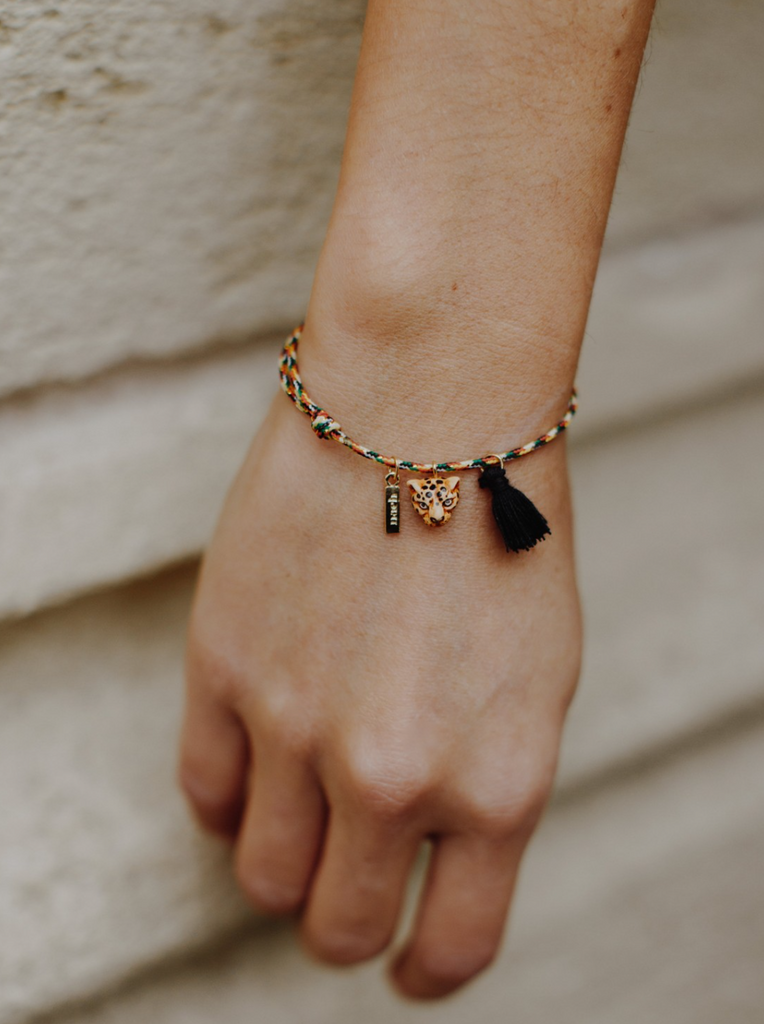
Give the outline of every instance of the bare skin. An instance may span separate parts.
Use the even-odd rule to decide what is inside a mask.
[[[492,962],[501,941],[522,854],[550,794],[564,720],[580,672],[581,634],[564,437],[513,465],[512,480],[532,497],[551,523],[552,535],[530,552],[506,554],[474,472],[462,474],[460,502],[447,526],[429,529],[404,505],[401,535],[388,537],[381,527],[383,470],[337,445],[316,440],[304,416],[279,392],[231,490],[201,573],[189,634],[187,703],[180,757],[180,780],[202,824],[234,841],[236,877],[257,909],[298,916],[304,946],[320,959],[339,964],[358,963],[387,949],[396,927],[407,880],[423,840],[432,841],[433,853],[412,934],[391,963],[390,978],[403,994],[428,999],[452,992]],[[454,1],[374,0],[369,4],[337,199],[314,281],[300,355],[310,392],[358,439],[394,454],[423,461],[470,457],[528,441],[560,419],[571,388],[626,123],[650,18],[650,1],[475,0],[468,13]]]

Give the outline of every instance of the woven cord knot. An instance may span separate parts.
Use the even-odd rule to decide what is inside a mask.
[[[341,431],[341,425],[324,411],[319,409],[311,416],[311,424],[312,428],[318,437],[322,439],[330,439],[333,434]]]

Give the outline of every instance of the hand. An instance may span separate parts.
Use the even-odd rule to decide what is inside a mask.
[[[393,962],[391,978],[408,996],[440,997],[460,986],[492,961],[501,940],[521,856],[551,790],[563,721],[579,675],[581,638],[564,436],[511,466],[511,478],[545,513],[553,534],[527,553],[506,553],[474,471],[465,473],[452,522],[430,529],[404,503],[401,535],[387,536],[382,526],[383,469],[330,441],[319,441],[285,395],[279,393],[232,489],[201,573],[188,644],[188,696],[180,765],[181,782],[203,824],[233,838],[237,876],[256,908],[298,915],[305,946],[324,961],[352,964],[384,951],[394,935],[409,874],[424,839],[433,847],[413,932]],[[443,459],[481,454],[529,440],[561,416],[573,381],[623,139],[654,0],[624,0],[620,4],[475,0],[466,18],[462,5],[370,0],[366,15],[335,204],[315,279],[299,354],[310,392],[357,438],[403,457]]]
[[[406,883],[423,840],[432,842],[432,857],[412,934],[391,968],[398,990],[413,997],[445,996],[488,965],[500,944],[520,860],[552,786],[564,716],[579,676],[581,625],[574,571],[565,437],[512,465],[510,477],[534,499],[551,523],[552,535],[528,553],[506,553],[475,471],[462,474],[461,499],[451,522],[438,530],[424,525],[409,504],[404,483],[401,534],[386,536],[383,525],[383,469],[330,441],[319,441],[285,395],[279,392],[233,486],[202,569],[190,627],[187,664],[187,703],[180,763],[181,783],[203,825],[234,840],[236,877],[256,908],[276,914],[299,914],[301,939],[316,957],[339,965],[360,962],[388,948],[399,919]]]

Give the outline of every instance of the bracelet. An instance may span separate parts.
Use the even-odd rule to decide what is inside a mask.
[[[305,324],[303,321],[287,338],[279,358],[279,372],[282,388],[300,411],[310,416],[312,429],[319,438],[335,440],[360,455],[388,467],[390,471],[385,474],[385,527],[388,534],[400,532],[400,469],[427,475],[425,479],[408,481],[413,506],[427,526],[442,526],[449,520],[459,499],[459,476],[447,475],[476,468],[481,471],[479,486],[491,491],[493,513],[508,551],[528,550],[551,532],[547,521],[527,496],[509,483],[504,470],[504,463],[527,455],[553,440],[568,427],[577,409],[577,392],[573,388],[566,412],[562,419],[546,433],[523,445],[499,454],[492,453],[477,458],[451,462],[421,463],[382,454],[353,440],[331,416],[311,399],[301,379],[297,359],[297,348]]]

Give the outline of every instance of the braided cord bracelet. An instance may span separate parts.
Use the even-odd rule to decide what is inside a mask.
[[[399,471],[404,470],[427,475],[426,479],[408,481],[413,506],[427,525],[440,526],[449,520],[459,499],[459,477],[443,475],[474,469],[481,470],[480,487],[489,489],[493,496],[492,509],[508,551],[528,550],[551,531],[546,520],[526,495],[510,484],[504,472],[504,463],[522,457],[551,442],[568,427],[577,409],[577,392],[573,389],[564,417],[548,431],[528,443],[499,454],[492,453],[476,458],[458,461],[421,463],[382,454],[353,440],[335,419],[310,397],[301,379],[297,357],[298,344],[304,327],[304,321],[287,338],[279,358],[279,372],[282,388],[300,411],[309,416],[313,430],[319,438],[335,440],[360,455],[391,469],[385,476],[385,524],[387,533],[398,533],[400,529],[399,502]]]

